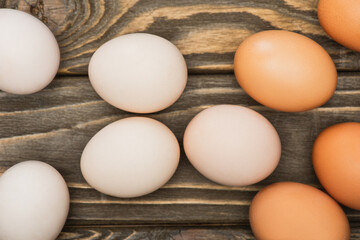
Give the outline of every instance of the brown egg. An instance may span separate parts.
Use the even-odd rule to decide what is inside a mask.
[[[321,25],[328,35],[336,41],[344,46],[356,51],[360,51],[360,0],[320,0],[318,4],[318,17]]]
[[[328,53],[318,44],[312,40],[306,37],[296,33],[285,31],[274,30],[272,31],[266,31],[255,34],[246,39],[239,47],[236,52],[234,60],[234,69],[237,80],[243,89],[253,98],[260,103],[274,109],[287,112],[297,112],[309,110],[320,106],[329,100],[335,91],[337,82],[337,72],[334,64]]]
[[[257,240],[348,240],[350,237],[350,230],[349,223],[345,214],[339,205],[329,196],[323,192],[313,187],[307,185],[291,182],[283,182],[273,184],[265,188],[258,193],[253,200],[250,207],[250,225]]]
[[[341,203],[351,208],[360,210],[360,123],[351,122],[334,125],[321,132],[314,143],[313,152],[313,163],[316,174],[320,182],[329,194]]]

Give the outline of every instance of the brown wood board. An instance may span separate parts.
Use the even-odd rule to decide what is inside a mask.
[[[17,96],[5,93],[0,93],[0,155],[2,172],[16,163],[26,160],[39,160],[49,163],[59,170],[69,185],[71,196],[71,208],[68,224],[101,223],[105,224],[176,223],[221,223],[225,224],[248,223],[248,208],[251,200],[258,190],[270,183],[281,181],[296,181],[320,187],[312,168],[311,159],[311,150],[314,139],[320,131],[333,124],[346,121],[360,121],[360,76],[355,73],[342,73],[339,77],[338,88],[331,100],[322,107],[314,110],[301,113],[284,113],[268,109],[251,99],[238,85],[233,75],[191,75],[184,93],[174,105],[167,109],[158,113],[145,115],[156,119],[166,124],[175,133],[181,145],[184,129],[193,116],[209,106],[219,104],[237,104],[249,107],[258,111],[268,118],[277,129],[281,138],[283,148],[281,161],[275,172],[269,178],[253,186],[236,188],[217,185],[204,178],[190,165],[182,149],[180,165],[173,178],[161,189],[149,195],[133,199],[122,199],[110,197],[91,189],[85,182],[80,172],[79,161],[83,148],[91,137],[99,130],[111,122],[126,117],[135,115],[117,109],[104,102],[93,90],[87,77],[58,77],[44,90],[33,95]],[[351,221],[360,221],[359,211],[345,209]]]
[[[264,30],[279,29],[294,31],[305,35],[313,39],[323,46],[331,55],[339,70],[355,71],[360,70],[360,54],[347,49],[334,42],[327,36],[318,23],[316,8],[317,0],[190,0],[70,0],[0,0],[0,7],[16,8],[33,14],[46,23],[55,34],[61,49],[61,64],[59,74],[87,74],[87,66],[90,58],[95,50],[105,42],[117,36],[128,33],[137,32],[146,32],[159,35],[173,42],[181,51],[185,57],[191,73],[226,72],[231,72],[234,52],[241,41],[251,34]]]
[[[123,227],[106,226],[102,227],[66,227],[63,233],[59,236],[59,240],[73,240],[77,239],[88,240],[113,240],[117,239],[136,240],[150,239],[159,240],[207,240],[211,239],[222,240],[255,240],[249,228],[242,226],[209,226],[191,227],[187,226],[175,227]],[[353,226],[350,240],[360,240],[360,229]]]

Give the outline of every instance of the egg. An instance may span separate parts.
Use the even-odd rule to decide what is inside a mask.
[[[97,190],[108,195],[125,198],[136,197],[150,193],[156,190],[165,184],[172,176],[177,168],[180,156],[180,150],[178,142],[174,134],[163,124],[155,120],[144,117],[132,117],[123,119],[110,124],[102,129],[89,141],[84,150],[81,157],[81,171],[87,183]]]
[[[172,105],[181,95],[186,85],[187,79],[187,67],[184,58],[178,49],[172,43],[165,39],[151,34],[141,33],[135,33],[118,37],[109,41],[103,45],[95,52],[90,61],[89,66],[89,77],[92,85],[98,94],[106,101],[110,104],[120,109],[131,112],[140,113],[148,113],[160,111]]]
[[[45,163],[38,161],[27,161],[17,164],[7,170],[0,178],[0,240],[23,240],[28,239],[35,240],[55,240],[61,231],[66,220],[69,209],[69,194],[67,186],[64,180],[57,170]]]
[[[252,201],[249,214],[251,227],[254,234],[257,240],[350,240],[350,229],[348,220],[344,212],[338,204],[329,196],[323,192],[313,187],[299,183],[289,182],[281,182],[270,185],[259,192]]]
[[[52,32],[48,29],[46,25],[36,18],[26,13],[17,10],[7,9],[0,9],[0,27],[1,31],[0,44],[0,90],[10,93],[17,94],[29,94],[37,92],[44,88],[52,81],[56,74],[60,63],[60,51],[56,40]]]
[[[287,112],[299,112],[313,109],[322,105],[330,99],[336,89],[337,81],[337,72],[334,64],[328,53],[318,44],[309,38],[296,33],[279,30],[272,30],[257,33],[249,37],[242,42],[236,52],[234,60],[234,69],[237,80],[240,85],[253,99],[266,106],[276,110]]]
[[[313,148],[313,165],[317,176],[320,182],[325,189],[333,198],[346,206],[355,209],[360,210],[360,128],[360,123],[351,122],[334,125],[322,131],[316,139]]]
[[[271,174],[277,166],[280,159],[281,151],[281,146],[280,139],[275,129],[269,121],[260,114],[248,108],[234,105],[218,105],[202,111],[191,120],[185,131],[183,141],[185,153],[193,166],[202,174],[209,179],[220,184],[234,186],[242,186],[254,184],[262,180]]]
[[[353,50],[360,52],[360,20],[360,2],[357,0],[319,0],[318,7],[318,16],[320,24],[329,36],[342,45]]]

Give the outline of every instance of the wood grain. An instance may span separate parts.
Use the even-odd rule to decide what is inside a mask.
[[[93,228],[89,227],[79,228],[65,228],[63,233],[59,236],[58,240],[73,240],[77,239],[88,240],[113,240],[117,239],[132,240],[148,239],[155,240],[207,240],[211,239],[222,240],[255,240],[251,233],[250,229],[245,227],[216,227],[212,226],[202,227],[139,227],[135,228],[123,227],[122,228],[109,226],[105,228]]]
[[[208,240],[212,239],[221,240],[255,240],[255,238],[252,234],[250,228],[246,226],[235,226],[197,226],[188,227],[184,226],[172,227],[116,227],[112,226],[98,227],[66,227],[57,240],[73,240],[77,239],[88,240],[114,240],[118,239],[131,240],[149,239],[154,240]],[[360,240],[360,228],[353,225],[350,240]]]
[[[316,14],[317,0],[173,0],[98,0],[0,0],[0,8],[15,8],[32,14],[48,25],[57,38],[61,51],[61,64],[58,77],[42,92],[25,96],[17,96],[0,92],[0,174],[14,164],[27,160],[40,160],[55,166],[67,181],[71,196],[71,207],[66,227],[58,239],[64,240],[81,239],[200,239],[233,239],[254,240],[248,225],[248,208],[253,196],[266,185],[280,181],[293,181],[305,183],[321,188],[311,165],[311,148],[317,134],[328,126],[345,121],[360,121],[360,71],[360,55],[341,46],[330,39],[320,27]],[[92,88],[86,75],[89,59],[97,48],[112,38],[131,32],[144,32],[156,34],[172,41],[184,54],[191,74],[185,92],[173,106],[158,113],[146,115],[165,123],[175,134],[182,146],[182,136],[189,121],[200,111],[215,104],[235,104],[247,106],[260,112],[270,120],[279,132],[283,146],[280,164],[271,176],[258,184],[247,187],[230,187],[218,185],[204,178],[190,164],[182,149],[179,167],[171,180],[159,190],[149,195],[133,199],[120,199],[107,196],[96,191],[86,184],[79,169],[79,160],[83,149],[91,137],[104,126],[116,120],[135,115],[119,110],[102,101]],[[281,29],[298,32],[315,40],[330,53],[340,73],[338,87],[332,99],[320,108],[302,113],[285,113],[274,111],[262,106],[250,98],[237,84],[232,74],[234,50],[248,36],[256,32],[271,29]],[[360,239],[360,212],[344,208],[352,224],[352,240]]]
[[[31,13],[47,24],[57,37],[61,50],[61,60],[60,74],[87,74],[87,66],[91,56],[97,48],[110,39],[124,34],[136,32],[144,32],[156,34],[173,42],[185,56],[191,74],[196,73],[232,72],[233,54],[237,47],[247,36],[263,30],[280,29],[298,32],[312,38],[324,47],[331,55],[339,70],[360,70],[360,54],[349,50],[332,41],[325,33],[318,23],[316,10],[317,0],[279,0],[275,1],[261,0],[178,0],[174,1],[162,0],[102,0],[98,1],[86,0],[0,0],[0,7],[15,8]]]
[[[79,160],[83,149],[90,138],[104,126],[116,120],[135,115],[117,109],[104,102],[93,90],[87,77],[58,77],[44,90],[33,95],[17,96],[5,93],[0,93],[0,171],[2,172],[14,164],[26,160],[39,160],[49,163],[58,169],[67,181],[71,196],[71,208],[67,224],[77,225],[86,224],[155,224],[198,223],[248,224],[248,207],[255,193],[266,185],[278,181],[296,181],[320,187],[312,168],[311,159],[311,149],[314,139],[321,130],[333,124],[346,121],[360,121],[360,76],[356,73],[342,73],[339,77],[338,87],[332,99],[321,108],[302,113],[285,113],[274,111],[262,106],[250,98],[238,85],[233,75],[190,75],[185,92],[173,106],[158,113],[146,115],[165,123],[175,134],[182,146],[182,136],[188,122],[200,111],[215,104],[237,104],[247,106],[260,112],[270,120],[279,132],[283,146],[281,162],[275,172],[267,179],[254,186],[235,188],[217,185],[204,178],[190,165],[182,149],[180,165],[173,178],[161,189],[149,195],[133,199],[122,199],[110,197],[95,191],[86,184],[79,169]],[[345,209],[351,221],[360,221],[359,211]]]

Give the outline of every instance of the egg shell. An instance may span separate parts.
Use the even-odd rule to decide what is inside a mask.
[[[63,227],[69,210],[69,194],[67,186],[64,180],[57,170],[45,163],[37,161],[26,161],[15,165],[7,170],[0,178],[0,240],[24,240],[28,239],[35,240],[51,240],[56,239]]]
[[[234,105],[218,105],[204,110],[195,116],[186,128],[183,141],[185,152],[189,160],[194,167],[207,178],[220,184],[235,186],[244,186],[253,184],[262,180],[271,174],[276,167],[280,159],[281,151],[281,146],[280,139],[275,129],[269,121],[260,114],[248,108]]]
[[[353,50],[360,52],[360,1],[356,0],[319,0],[318,7],[318,16],[320,24],[329,36],[342,45]]]
[[[0,89],[6,92],[16,94],[29,94],[37,92],[44,88],[52,81],[56,74],[60,63],[60,51],[56,39],[52,33],[44,23],[29,14],[17,10],[9,9],[0,9],[0,27],[1,31],[0,44]]]
[[[313,187],[299,183],[289,182],[280,182],[268,186],[259,192],[252,201],[250,208],[250,225],[257,240],[350,240],[350,229],[348,220],[344,212],[338,204],[329,196],[323,192]]]
[[[291,112],[299,112],[309,110],[321,106],[329,100],[335,91],[337,83],[337,72],[334,64],[328,53],[318,44],[309,38],[299,34],[291,32],[279,30],[272,30],[257,33],[249,37],[242,42],[236,52],[234,60],[234,69],[237,80],[240,85],[253,99],[266,106],[280,111]]]
[[[98,132],[89,142],[86,146],[81,157],[81,172],[88,183],[97,190],[108,195],[119,197],[138,197],[153,192],[165,184],[172,176],[177,168],[180,156],[180,150],[179,145],[175,136],[165,125],[153,119],[142,117],[132,117],[120,120],[110,124]]]
[[[336,200],[348,207],[360,210],[360,128],[360,123],[351,122],[333,125],[320,133],[315,142],[313,148],[313,165],[317,176],[320,182],[327,192]]]
[[[98,94],[106,101],[110,104],[120,109],[131,112],[140,113],[148,113],[160,111],[172,105],[181,95],[186,85],[187,79],[187,67],[184,58],[178,49],[172,43],[165,39],[155,35],[142,33],[134,33],[114,38],[103,45],[95,52],[90,61],[89,66],[89,77],[92,85]]]

